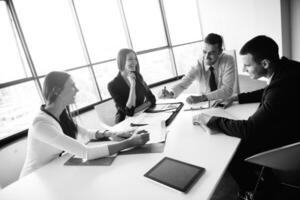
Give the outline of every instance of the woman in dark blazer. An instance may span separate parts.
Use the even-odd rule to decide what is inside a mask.
[[[118,74],[108,85],[108,89],[116,105],[117,111],[115,118],[115,122],[118,123],[124,120],[128,116],[133,116],[135,112],[137,112],[147,107],[151,107],[155,105],[156,101],[155,97],[143,79],[142,75],[140,73],[140,69],[138,60],[136,54],[133,50],[129,49],[121,49],[118,54],[117,58],[117,62],[119,70]]]

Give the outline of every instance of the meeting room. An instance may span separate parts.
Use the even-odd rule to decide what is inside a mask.
[[[34,200],[99,199],[107,200],[126,199],[165,200],[300,200],[300,136],[298,130],[300,108],[297,104],[300,75],[300,0],[75,0],[0,0],[0,200],[30,199]]]

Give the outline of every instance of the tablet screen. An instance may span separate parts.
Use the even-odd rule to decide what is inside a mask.
[[[186,193],[191,187],[199,178],[203,173],[205,170],[204,168],[186,163],[181,161],[176,160],[171,158],[165,157],[145,174],[144,176],[151,179],[168,186],[178,190]]]

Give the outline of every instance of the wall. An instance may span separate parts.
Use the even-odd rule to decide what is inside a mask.
[[[290,4],[290,0],[281,0],[281,18],[282,24],[281,22],[282,32],[282,46],[283,56],[288,57],[286,58],[291,58],[291,14],[290,9],[291,11]]]
[[[290,14],[291,22],[291,58],[295,60],[300,61],[300,21],[300,1],[298,0],[290,0],[290,10],[291,16]]]
[[[280,0],[228,0],[224,1],[218,0],[198,0],[201,20],[204,35],[205,35],[211,32],[215,32],[220,34],[224,37],[225,49],[236,49],[238,53],[244,43],[255,36],[263,34],[272,37],[279,45],[281,56],[282,54],[282,42],[281,19],[281,11]],[[239,74],[242,72],[242,63],[238,55]]]

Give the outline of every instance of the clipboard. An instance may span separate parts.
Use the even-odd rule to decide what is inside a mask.
[[[126,151],[122,151],[118,154],[121,155],[138,154],[153,153],[163,153],[165,145],[165,143],[149,143],[151,144],[146,144],[140,147],[137,147]]]
[[[105,157],[92,160],[85,160],[81,158],[78,158],[73,156],[64,163],[64,165],[69,166],[110,166],[116,157],[116,155],[112,155],[112,156]]]
[[[166,126],[170,125],[171,123],[177,115],[182,108],[184,104],[181,102],[175,102],[173,103],[157,103],[154,107],[146,109],[144,112],[147,113],[154,113],[165,112],[169,112],[171,113],[169,117],[165,120]]]

